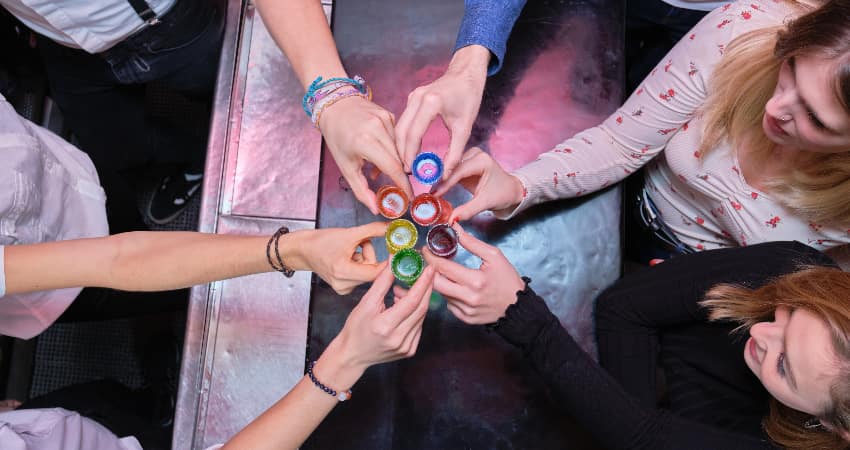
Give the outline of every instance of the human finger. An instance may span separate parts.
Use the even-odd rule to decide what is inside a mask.
[[[395,121],[395,117],[392,113],[385,109],[381,108],[381,112],[379,113],[379,117],[384,128],[386,134],[389,138],[391,142],[390,148],[396,148],[395,138],[396,140]]]
[[[404,318],[398,326],[399,331],[405,334],[405,336],[409,335],[411,330],[415,329],[417,323],[421,324],[427,312],[429,302],[433,287],[429,284],[424,293],[419,297],[413,298],[407,297],[407,299],[416,303],[416,307],[412,314]]]
[[[438,273],[454,281],[459,282],[472,279],[477,276],[476,271],[446,258],[442,258],[435,255],[427,248],[423,248],[422,253],[423,257],[428,265],[434,267]]]
[[[371,281],[376,279],[384,268],[385,265],[388,265],[386,261],[379,263],[360,263],[350,262],[342,266],[338,274],[340,278],[361,283]]]
[[[433,120],[436,118],[440,110],[441,101],[438,95],[433,93],[424,93],[420,105],[416,113],[411,119],[408,132],[404,144],[404,152],[405,164],[412,169],[412,163],[421,147],[422,138]]]
[[[397,149],[403,165],[405,172],[409,174],[412,172],[407,156],[405,144],[408,135],[410,131],[410,125],[418,110],[420,105],[420,97],[419,92],[421,88],[417,88],[408,95],[407,104],[396,124],[396,131],[395,136]],[[411,163],[413,158],[410,158]]]
[[[376,149],[366,154],[367,159],[379,169],[383,173],[390,177],[394,184],[403,190],[409,199],[413,197],[413,191],[408,177],[404,170],[402,163],[397,151],[395,139],[393,138],[394,130],[391,134],[386,132],[380,133],[376,133],[374,137],[376,141]],[[393,130],[391,124],[389,129]]]
[[[371,307],[382,306],[385,296],[389,289],[393,284],[395,278],[388,264],[384,263],[382,268],[372,285],[366,293],[361,299],[361,303]]]
[[[388,222],[378,221],[373,222],[350,228],[350,231],[354,234],[354,238],[360,241],[370,238],[383,236],[386,232],[388,226]]]
[[[422,323],[424,323],[424,316],[422,321],[415,329],[415,333],[412,341],[410,345],[410,349],[406,356],[410,357],[414,356],[418,349],[419,341],[420,343],[423,328]]]
[[[451,227],[457,232],[459,244],[471,253],[486,261],[492,261],[498,257],[503,256],[500,250],[496,247],[481,241],[471,234],[465,231],[458,223],[454,223]]]
[[[444,165],[444,173],[446,177],[450,177],[456,167],[460,162],[463,155],[463,150],[469,138],[471,131],[471,129],[465,125],[458,125],[460,124],[450,127],[450,142],[448,151],[443,159]]]
[[[465,312],[458,307],[456,303],[447,302],[447,308],[454,316],[460,320],[465,323],[472,323],[473,318],[465,313]]]
[[[438,196],[444,195],[449,189],[462,180],[474,176],[480,176],[487,170],[487,163],[486,158],[478,158],[477,155],[484,152],[477,148],[472,148],[462,155],[462,159],[453,172],[439,183],[433,195]]]
[[[419,338],[421,335],[424,322],[427,314],[430,296],[431,296],[431,289],[429,288],[415,313],[401,324],[400,329],[406,333],[402,342],[402,348],[405,357],[410,357],[414,355],[418,346]],[[412,322],[407,323],[408,319],[416,318]]]
[[[393,288],[393,292],[396,297],[403,298],[407,295],[408,291],[408,290],[398,285],[394,285]]]
[[[431,288],[435,272],[431,266],[425,268],[420,276],[408,293],[399,303],[395,304],[385,312],[389,326],[393,328],[397,327],[406,317],[410,316],[419,304],[417,300],[421,299],[422,295]]]
[[[360,170],[348,171],[340,167],[344,177],[348,183],[356,199],[368,208],[373,215],[377,215],[378,213],[376,197],[374,192],[370,190],[366,178]]]
[[[362,256],[362,261],[366,263],[373,264],[377,263],[377,259],[376,252],[374,246],[370,240],[366,239],[360,243],[361,252],[360,253]]]
[[[467,287],[461,284],[456,283],[438,274],[434,278],[434,289],[445,297],[447,302],[456,303],[463,306],[461,308],[466,314],[471,314],[473,308],[468,304],[468,300],[471,296],[473,292]]]

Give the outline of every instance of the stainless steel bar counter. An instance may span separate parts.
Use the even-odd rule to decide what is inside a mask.
[[[594,448],[593,443],[546,397],[546,389],[516,350],[483,327],[466,326],[449,314],[441,298],[433,298],[418,352],[412,359],[371,368],[354,388],[354,400],[338,406],[303,447],[361,449],[528,448]],[[355,225],[378,220],[356,201],[299,105],[303,90],[251,5],[234,0],[227,3],[227,19],[206,169],[200,228],[204,232],[269,235],[283,223],[291,229]],[[290,279],[270,273],[209,284],[192,289],[174,433],[175,449],[200,449],[224,441],[286,393],[304,373],[306,358],[316,358],[340,329],[348,313],[366,287],[340,298],[325,283],[303,272]],[[513,31],[503,69],[489,80],[470,144],[481,146],[508,168],[519,167],[579,130],[598,123],[619,105],[623,92],[623,4],[618,0],[530,2]],[[484,214],[465,224],[468,231],[501,248],[520,272],[533,278],[533,286],[587,351],[593,352],[592,299],[620,275],[620,192],[618,187],[582,199],[541,205],[506,223]],[[374,101],[400,116],[410,90],[439,76],[447,65],[464,8],[461,0],[350,0],[324,4],[347,71],[364,76],[375,91]],[[423,150],[445,150],[449,137],[443,128],[433,125],[423,141]],[[446,197],[455,205],[467,200],[469,195],[457,187]],[[475,258],[462,250],[455,260],[476,268]]]

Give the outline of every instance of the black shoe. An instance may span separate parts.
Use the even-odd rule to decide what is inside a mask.
[[[177,217],[186,207],[193,196],[200,190],[202,181],[202,174],[193,175],[181,172],[176,174],[168,175],[162,178],[159,186],[154,193],[148,205],[146,213],[148,219],[153,223],[161,225],[169,223]]]
[[[149,403],[149,412],[152,423],[157,427],[166,428],[173,426],[173,422],[176,402],[182,351],[176,339],[171,336],[156,336],[148,342],[141,362],[143,377],[146,385],[141,389]]]

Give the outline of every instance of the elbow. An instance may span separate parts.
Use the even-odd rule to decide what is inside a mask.
[[[597,330],[621,329],[626,328],[631,321],[629,312],[632,306],[633,299],[622,290],[618,288],[619,282],[604,290],[596,299],[594,310],[594,316]]]

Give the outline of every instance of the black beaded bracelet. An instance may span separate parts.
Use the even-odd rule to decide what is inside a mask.
[[[278,244],[281,236],[288,233],[289,229],[285,226],[281,226],[270,238],[267,244],[266,253],[267,259],[270,265],[274,270],[282,273],[287,277],[292,277],[295,271],[286,267],[280,254]],[[274,253],[277,261],[277,265],[273,260],[271,251],[273,245],[274,249]]]
[[[315,361],[311,361],[308,366],[307,370],[307,374],[310,379],[314,384],[317,387],[326,393],[336,398],[341,402],[348,400],[352,397],[352,390],[350,389],[346,391],[339,392],[325,385],[318,380],[315,376],[313,372],[313,368],[315,364]]]

